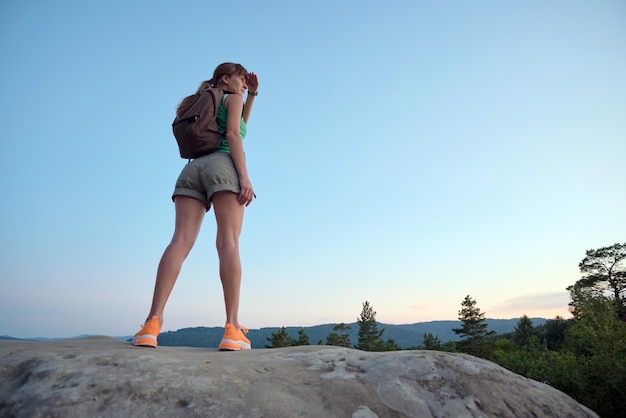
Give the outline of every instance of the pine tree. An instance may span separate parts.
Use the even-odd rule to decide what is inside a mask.
[[[359,326],[358,339],[358,343],[355,348],[366,351],[385,351],[380,348],[386,346],[382,338],[383,330],[378,331],[375,317],[376,313],[370,305],[368,301],[363,302],[363,308],[359,318],[357,320]]]
[[[381,338],[379,341],[384,343],[383,344],[377,344],[375,351],[399,351],[403,349],[396,343],[394,339],[391,338],[386,341],[383,342]]]
[[[302,345],[310,345],[310,343],[309,338],[304,329],[302,329],[298,331],[298,340],[294,344],[299,346]]]
[[[425,333],[423,336],[423,349],[428,350],[441,350],[442,348],[442,344],[439,338],[431,333]]]
[[[351,347],[350,336],[345,332],[351,329],[352,326],[346,325],[342,322],[333,328],[333,332],[328,335],[326,341],[326,345],[329,345],[345,347]]]
[[[488,358],[492,350],[492,343],[486,339],[488,337],[494,335],[496,331],[487,331],[488,325],[485,321],[485,314],[480,312],[480,308],[476,307],[476,302],[468,294],[462,302],[462,308],[458,313],[459,319],[462,323],[461,328],[454,328],[453,331],[457,334],[461,335],[461,341],[456,345],[459,351],[479,357]]]
[[[614,301],[616,309],[616,315],[621,321],[626,322],[626,243],[621,244],[617,243],[612,246],[586,251],[586,256],[579,264],[580,271],[584,276],[573,285],[566,288],[571,294],[570,306],[573,315],[578,318],[581,307],[587,297],[597,297],[604,298],[609,294]]]
[[[536,334],[533,326],[532,321],[527,315],[523,315],[518,322],[514,329],[514,339],[519,347],[525,347],[529,342],[531,337]]]
[[[266,345],[266,348],[272,348],[287,347],[292,346],[296,344],[296,340],[288,334],[284,325],[280,330],[272,333],[270,337],[265,338],[271,343],[268,345]]]
[[[567,332],[573,322],[570,320],[566,320],[560,316],[556,316],[553,320],[547,320],[545,326],[545,339],[549,350],[556,351],[560,350],[563,347]]]

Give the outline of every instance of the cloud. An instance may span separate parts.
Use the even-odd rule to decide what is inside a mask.
[[[569,293],[565,291],[560,291],[556,292],[541,292],[529,294],[506,300],[500,304],[492,306],[486,311],[486,317],[503,317],[508,318],[526,315],[530,317],[546,317],[551,318],[557,316],[568,317],[569,313],[568,309]]]

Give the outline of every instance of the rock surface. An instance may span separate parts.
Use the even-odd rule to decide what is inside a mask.
[[[177,347],[142,348],[108,337],[91,337],[80,339],[49,342],[0,341],[0,417],[119,417],[130,416],[177,417],[181,416],[226,417],[346,417],[364,418],[383,417],[598,417],[594,413],[565,394],[547,385],[519,376],[490,362],[467,355],[430,351],[406,351],[375,353],[329,346],[304,346],[276,349],[262,349],[239,352],[220,352],[208,349]]]

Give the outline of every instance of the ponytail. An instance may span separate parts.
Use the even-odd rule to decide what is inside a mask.
[[[202,92],[207,90],[212,87],[214,87],[213,79],[210,80],[204,81],[200,84],[200,85],[196,93],[196,95],[202,93]]]
[[[182,101],[178,106],[176,112],[176,117],[178,118],[182,116],[193,104],[198,96],[203,92],[214,86],[213,79],[205,81],[203,81],[200,85],[198,89],[195,94],[185,97]]]

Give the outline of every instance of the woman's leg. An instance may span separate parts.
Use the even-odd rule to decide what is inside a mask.
[[[187,196],[175,196],[175,203],[176,218],[174,235],[170,243],[165,250],[159,263],[151,308],[148,320],[154,316],[158,317],[160,323],[162,324],[165,305],[171,293],[184,262],[195,242],[199,232],[206,209],[204,202]]]
[[[244,206],[237,201],[237,194],[230,192],[218,192],[213,195],[212,199],[217,225],[217,233],[216,244],[220,265],[219,270],[223,288],[226,313],[226,323],[231,324],[237,328],[240,327],[238,315],[241,279],[242,273],[239,250],[239,238],[243,224]]]

